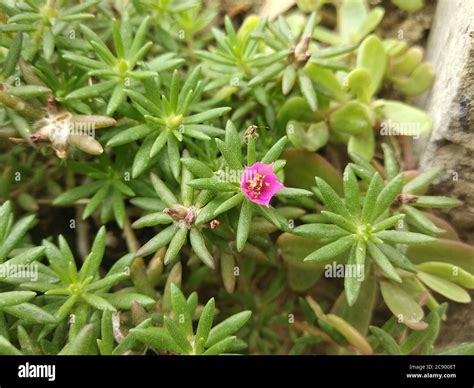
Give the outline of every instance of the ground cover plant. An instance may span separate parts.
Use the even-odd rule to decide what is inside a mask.
[[[452,304],[471,304],[470,290],[474,288],[474,248],[463,242],[445,216],[449,209],[461,205],[460,199],[432,194],[429,186],[440,178],[451,179],[442,166],[420,172],[414,167],[411,143],[432,130],[431,116],[416,107],[412,98],[430,89],[435,76],[432,64],[423,61],[423,47],[383,34],[385,12],[397,10],[406,18],[423,9],[424,2],[395,0],[374,5],[364,0],[300,0],[288,11],[270,19],[251,10],[230,12],[215,1],[187,0],[80,1],[76,0],[5,0],[0,3],[0,354],[47,355],[80,355],[357,354],[474,354],[474,343],[456,343],[444,349],[435,345],[442,326],[448,323]]]

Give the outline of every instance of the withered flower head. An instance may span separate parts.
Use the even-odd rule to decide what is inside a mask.
[[[301,66],[303,66],[308,61],[311,56],[311,54],[309,50],[309,46],[311,42],[312,38],[311,35],[304,35],[294,48],[292,50],[292,55],[291,57],[292,61]]]
[[[188,208],[178,205],[172,208],[164,208],[163,212],[173,218],[174,221],[179,222],[187,227],[189,227],[194,224],[197,214],[197,209],[192,206]]]
[[[256,125],[250,125],[246,130],[244,134],[244,140],[247,144],[249,138],[252,137],[256,141],[259,136],[258,131],[258,126]]]
[[[95,139],[95,130],[112,126],[116,123],[115,119],[107,116],[91,115],[74,115],[57,107],[56,105],[49,102],[47,111],[43,118],[34,123],[35,132],[30,135],[31,142],[49,142],[59,158],[64,159],[68,156],[68,152],[70,145],[76,147],[84,152],[94,155],[99,155],[103,153],[103,148],[99,142]],[[10,138],[10,140],[17,144],[27,143],[26,140],[18,138]]]

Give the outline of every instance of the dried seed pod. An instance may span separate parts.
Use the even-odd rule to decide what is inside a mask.
[[[312,39],[312,35],[304,35],[298,43],[294,48],[294,50],[292,54],[293,55],[293,59],[296,63],[304,65],[308,60],[311,56],[311,54],[309,51],[309,46]]]
[[[94,155],[99,155],[103,153],[103,148],[100,143],[91,136],[81,135],[70,135],[69,140],[69,144],[70,144],[89,154]]]
[[[99,142],[94,138],[96,129],[108,127],[115,125],[116,121],[111,117],[96,115],[74,115],[69,112],[61,110],[53,99],[49,97],[48,102],[48,110],[44,116],[33,125],[37,131],[30,135],[31,142],[50,142],[57,155],[60,159],[65,159],[68,155],[68,150],[71,145],[76,147],[82,151],[92,155],[99,155],[103,153],[103,148]],[[27,143],[27,141],[17,138],[10,138],[10,140],[16,144],[22,144]]]
[[[116,125],[116,120],[113,118],[108,116],[94,115],[73,115],[70,120],[74,125],[80,124],[81,125],[86,125],[90,126],[94,129],[100,129],[110,127]]]

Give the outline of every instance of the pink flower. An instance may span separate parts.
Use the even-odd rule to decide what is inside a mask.
[[[268,207],[271,199],[277,192],[284,188],[284,185],[279,181],[272,168],[272,164],[266,164],[259,162],[257,162],[250,167],[245,166],[241,181],[241,189],[248,199],[253,202]]]

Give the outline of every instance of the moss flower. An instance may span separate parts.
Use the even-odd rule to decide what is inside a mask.
[[[241,190],[250,201],[268,207],[270,201],[276,193],[284,188],[284,186],[278,179],[274,172],[271,164],[265,164],[260,162],[256,162],[251,166],[245,166],[241,181]]]

